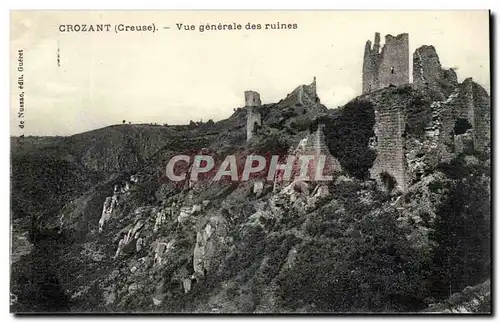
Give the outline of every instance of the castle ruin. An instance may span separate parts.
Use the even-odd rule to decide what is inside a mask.
[[[296,88],[289,94],[287,96],[281,103],[281,107],[292,106],[302,106],[310,108],[315,106],[320,101],[317,95],[316,78],[317,77],[313,77],[313,81],[308,85],[300,85]]]
[[[490,103],[488,93],[479,85],[468,79],[459,84],[455,70],[442,68],[439,58],[434,47],[425,45],[416,49],[410,62],[409,37],[406,32],[396,36],[385,35],[385,44],[381,48],[380,33],[375,33],[374,43],[367,41],[364,52],[362,79],[363,99],[372,102],[375,116],[374,133],[367,146],[377,153],[370,170],[370,177],[380,183],[389,191],[396,189],[404,192],[424,174],[428,168],[434,167],[439,163],[449,161],[465,150],[488,151],[490,143]],[[304,112],[323,113],[316,90],[316,77],[311,84],[298,86],[284,99],[277,103],[278,111],[299,108]],[[341,170],[339,162],[328,152],[321,124],[318,129],[300,142],[299,147],[302,153],[306,152],[315,155],[326,155],[328,162],[327,168],[333,172]],[[262,123],[260,94],[254,91],[245,91],[245,107],[247,111],[247,141],[251,139],[257,129]],[[409,71],[410,63],[413,64],[413,83],[410,84]],[[385,91],[380,90],[391,86],[396,88]],[[279,121],[282,116],[278,114],[274,118]],[[413,132],[416,126],[420,132]]]
[[[390,191],[395,187],[402,191],[406,191],[407,185],[406,162],[404,151],[405,140],[403,136],[406,122],[404,113],[396,103],[395,105],[382,106],[375,110],[375,124],[374,128],[375,138],[375,142],[373,146],[377,153],[375,160],[370,171],[370,177],[375,179]]]
[[[385,45],[380,50],[380,33],[375,33],[375,38],[373,48],[370,40],[366,41],[364,56],[362,78],[362,90],[363,94],[378,90],[392,85],[397,86],[409,83],[409,41],[408,34],[404,33],[397,36],[385,35]]]
[[[256,108],[261,106],[261,101],[259,92],[253,91],[244,91],[245,99],[245,107],[247,111],[247,127],[246,125],[247,133],[247,142],[251,139],[258,126],[259,128],[262,124],[261,115],[256,109]]]
[[[374,136],[368,146],[376,151],[376,158],[370,171],[370,175],[389,190],[395,188],[405,192],[409,185],[425,172],[426,156],[433,155],[430,159],[433,163],[449,161],[468,147],[478,151],[484,151],[488,149],[490,134],[489,122],[490,118],[490,109],[489,96],[483,88],[475,83],[470,78],[459,84],[455,70],[442,68],[439,58],[434,47],[426,45],[417,48],[413,54],[413,82],[409,91],[423,89],[434,99],[426,113],[430,113],[430,120],[425,127],[424,137],[411,139],[406,132],[409,118],[415,119],[403,95],[395,95],[389,102],[384,94],[376,91],[392,85],[397,86],[409,84],[409,56],[408,34],[404,33],[394,37],[387,34],[385,46],[380,51],[380,34],[376,33],[373,48],[370,41],[366,42],[362,76],[363,94],[373,93],[367,99],[375,104],[375,117]]]
[[[301,107],[310,111],[321,111],[322,107],[325,108],[320,103],[320,101],[317,95],[316,84],[316,77],[314,77],[312,82],[308,85],[304,84],[298,86],[282,100],[277,105],[277,107],[280,111],[284,109]],[[246,126],[247,134],[247,142],[251,139],[256,132],[258,128],[262,126],[262,117],[260,111],[261,104],[260,94],[255,91],[249,90],[245,92],[245,108],[247,112],[247,122]]]

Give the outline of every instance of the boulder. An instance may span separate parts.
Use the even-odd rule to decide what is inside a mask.
[[[138,238],[136,244],[136,251],[138,252],[142,250],[143,246],[143,238]]]
[[[256,181],[255,183],[254,181],[253,192],[257,197],[261,195],[263,191],[264,185],[263,181]]]
[[[138,291],[140,286],[136,283],[131,283],[133,284],[129,285],[128,289],[129,293],[132,293],[137,291],[137,289]]]
[[[154,265],[161,266],[165,257],[175,246],[175,240],[172,240],[168,242],[169,243],[162,241],[157,241],[153,243],[154,253],[155,251],[154,260]]]
[[[106,306],[109,306],[115,303],[117,296],[114,286],[113,286],[106,288],[103,293],[103,295],[104,301]]]
[[[182,280],[183,290],[184,288],[184,293],[186,294],[191,290],[192,286],[192,282],[191,278],[186,278]]]
[[[163,211],[158,212],[156,216],[155,224],[153,230],[154,233],[156,233],[159,229],[166,221],[166,212],[165,210],[161,210]]]

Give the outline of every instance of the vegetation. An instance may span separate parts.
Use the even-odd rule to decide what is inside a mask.
[[[247,143],[245,111],[239,108],[231,118],[222,121],[194,122],[184,126],[119,125],[66,138],[50,139],[43,149],[26,151],[17,145],[12,157],[12,209],[16,230],[29,232],[28,239],[35,247],[12,266],[12,290],[19,299],[13,310],[54,311],[203,311],[252,312],[257,311],[356,312],[419,311],[469,286],[490,278],[490,156],[486,154],[464,154],[425,173],[409,192],[394,197],[367,177],[376,155],[369,145],[375,122],[374,105],[368,101],[355,99],[341,109],[312,117],[303,105],[277,111],[276,106],[259,108],[264,118],[261,129]],[[329,197],[318,199],[299,195],[295,202],[278,200],[272,183],[265,183],[260,194],[254,193],[253,183],[213,182],[172,184],[158,182],[167,160],[174,155],[209,151],[217,160],[229,154],[287,155],[290,148],[321,122],[325,125],[324,132],[329,150],[339,161],[347,176],[337,176],[328,185]],[[398,93],[414,117],[408,118],[406,134],[419,136],[429,116],[429,107],[424,97],[414,96],[410,87],[390,88],[385,98]],[[130,180],[131,173],[139,175],[128,192],[122,194],[104,231],[99,233],[98,224],[104,200],[112,194],[114,184]],[[144,242],[141,250],[132,245],[116,259],[118,241],[141,220],[140,236]],[[204,278],[194,275],[194,249],[211,252],[202,260],[208,262]],[[165,254],[161,265],[157,265],[155,243],[175,241],[174,247]],[[178,222],[179,207],[201,203],[199,211]],[[163,304],[153,306],[152,297],[163,287]],[[181,281],[187,278],[193,281],[192,289],[186,294]],[[456,128],[463,132],[469,126],[460,120]],[[66,226],[59,230],[60,216],[64,212]],[[107,291],[115,291],[115,301],[107,300]],[[384,180],[390,189],[393,179],[388,173]],[[199,239],[203,232],[212,234],[206,242]]]
[[[371,167],[375,158],[375,152],[368,147],[369,139],[374,136],[373,128],[375,124],[375,118],[373,105],[369,101],[353,100],[345,105],[340,115],[336,119],[325,118],[318,120],[325,123],[324,133],[330,152],[338,159],[344,171],[353,176],[362,179],[368,178],[368,171]]]

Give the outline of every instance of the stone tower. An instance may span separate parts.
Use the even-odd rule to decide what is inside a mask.
[[[245,106],[248,107],[256,106],[260,106],[261,104],[260,94],[258,92],[249,90],[250,91],[245,91]]]
[[[371,177],[384,186],[390,191],[393,187],[405,193],[407,187],[407,176],[405,152],[405,144],[404,133],[406,121],[403,109],[396,104],[392,105],[382,105],[375,110],[375,115],[376,123],[374,128],[375,140],[374,144],[377,154],[370,172]],[[394,181],[391,185],[386,181]]]
[[[368,40],[365,46],[362,77],[362,92],[367,93],[381,89],[391,85],[397,86],[409,83],[409,41],[408,34],[404,33],[397,36],[385,35],[385,45],[380,50],[380,33],[375,33],[375,38],[373,48],[370,40]]]
[[[261,101],[259,93],[255,91],[245,91],[245,107],[247,111],[247,141],[251,139],[255,130],[255,126],[261,126],[262,122],[261,121],[261,116],[259,112],[257,112],[255,108],[261,106]]]

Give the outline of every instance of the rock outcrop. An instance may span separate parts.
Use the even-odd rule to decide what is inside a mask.
[[[432,305],[427,309],[422,312],[429,313],[491,313],[491,284],[489,279],[484,282],[475,286],[465,288],[462,292],[453,294],[449,299],[444,302]]]
[[[152,245],[153,250],[154,248],[154,265],[159,266],[163,265],[164,258],[168,255],[171,250],[175,248],[176,241],[172,240],[167,242],[163,241],[159,240],[161,241],[155,241]]]
[[[118,204],[119,199],[125,194],[130,191],[131,186],[130,182],[126,181],[125,180],[125,184],[121,186],[119,185],[114,185],[113,194],[112,196],[106,198],[104,203],[102,212],[101,217],[99,221],[99,233],[102,233],[104,231],[106,223],[111,217],[114,209]],[[138,175],[132,175],[131,178],[132,182],[137,183],[138,181]]]
[[[107,197],[104,203],[101,217],[99,221],[99,232],[103,232],[105,224],[110,218],[113,210],[117,203],[117,197],[116,193],[111,197]]]
[[[30,243],[28,253],[38,252],[39,263],[48,262],[44,269],[54,267],[56,273],[50,282],[60,280],[61,290],[70,300],[71,311],[164,312],[311,312],[380,310],[395,311],[419,311],[431,302],[433,312],[480,311],[490,295],[480,287],[465,290],[466,297],[452,296],[449,301],[425,299],[431,294],[427,282],[436,280],[426,268],[437,257],[435,236],[445,236],[449,231],[437,232],[441,213],[453,209],[444,219],[474,217],[466,223],[471,226],[490,217],[486,208],[478,213],[466,213],[480,205],[478,196],[473,195],[474,203],[463,202],[468,194],[452,196],[450,187],[456,184],[482,191],[489,181],[487,172],[476,171],[487,164],[478,152],[489,153],[489,95],[469,78],[459,85],[451,72],[442,70],[434,49],[420,48],[417,76],[422,80],[411,86],[384,79],[392,72],[387,67],[395,58],[380,64],[377,79],[385,87],[365,93],[342,108],[328,111],[318,100],[315,83],[300,86],[278,103],[262,105],[256,92],[245,94],[246,104],[256,115],[246,120],[245,109],[239,109],[231,118],[209,125],[179,126],[175,139],[163,144],[159,151],[136,154],[130,160],[112,159],[118,166],[137,164],[134,168],[119,173],[105,161],[83,159],[92,171],[112,170],[106,179],[80,198],[66,200],[67,206],[53,218],[56,230],[40,233],[31,227],[30,238],[39,243]],[[267,182],[260,178],[234,183],[187,181],[179,185],[157,181],[167,159],[187,151],[207,153],[207,146],[219,155],[261,153],[326,156],[324,176],[338,173],[329,181],[301,180],[279,181],[279,177]],[[38,266],[26,266],[29,270],[18,277],[21,287],[13,291],[16,306],[47,288],[30,289],[39,277]],[[456,162],[459,156],[465,170],[463,178],[456,179],[446,173],[443,163]],[[466,266],[464,274],[454,288],[458,291],[469,283]],[[472,261],[483,260],[474,245],[469,249]],[[371,166],[371,176],[383,184],[388,192],[382,192],[368,175]],[[245,126],[252,131],[252,140],[245,144]],[[363,169],[359,176],[350,170],[362,163]],[[126,146],[140,151],[142,140]],[[24,254],[14,258],[21,262],[31,259]],[[218,139],[221,131],[234,140]],[[455,250],[455,260],[460,261],[460,250]],[[458,249],[469,242],[459,240]],[[88,156],[98,156],[96,147]],[[489,195],[484,193],[484,202],[488,203]],[[478,272],[486,270],[478,263]]]
[[[212,216],[202,230],[198,231],[196,235],[196,242],[193,254],[193,268],[194,272],[197,277],[205,277],[208,272],[212,269],[214,264],[217,260],[217,255],[223,253],[227,248],[228,240],[225,220],[219,216]]]
[[[118,258],[122,253],[127,252],[135,251],[137,248],[137,242],[140,238],[140,231],[144,225],[144,221],[140,220],[134,225],[134,227],[128,230],[128,231],[119,242],[114,258]],[[142,239],[141,241],[141,249],[142,247]]]
[[[313,107],[319,103],[319,97],[317,96],[316,81],[315,76],[312,83],[308,85],[301,85],[296,88],[289,94],[288,93],[287,97],[278,105],[283,107],[288,106],[292,107],[297,106],[309,107]]]

